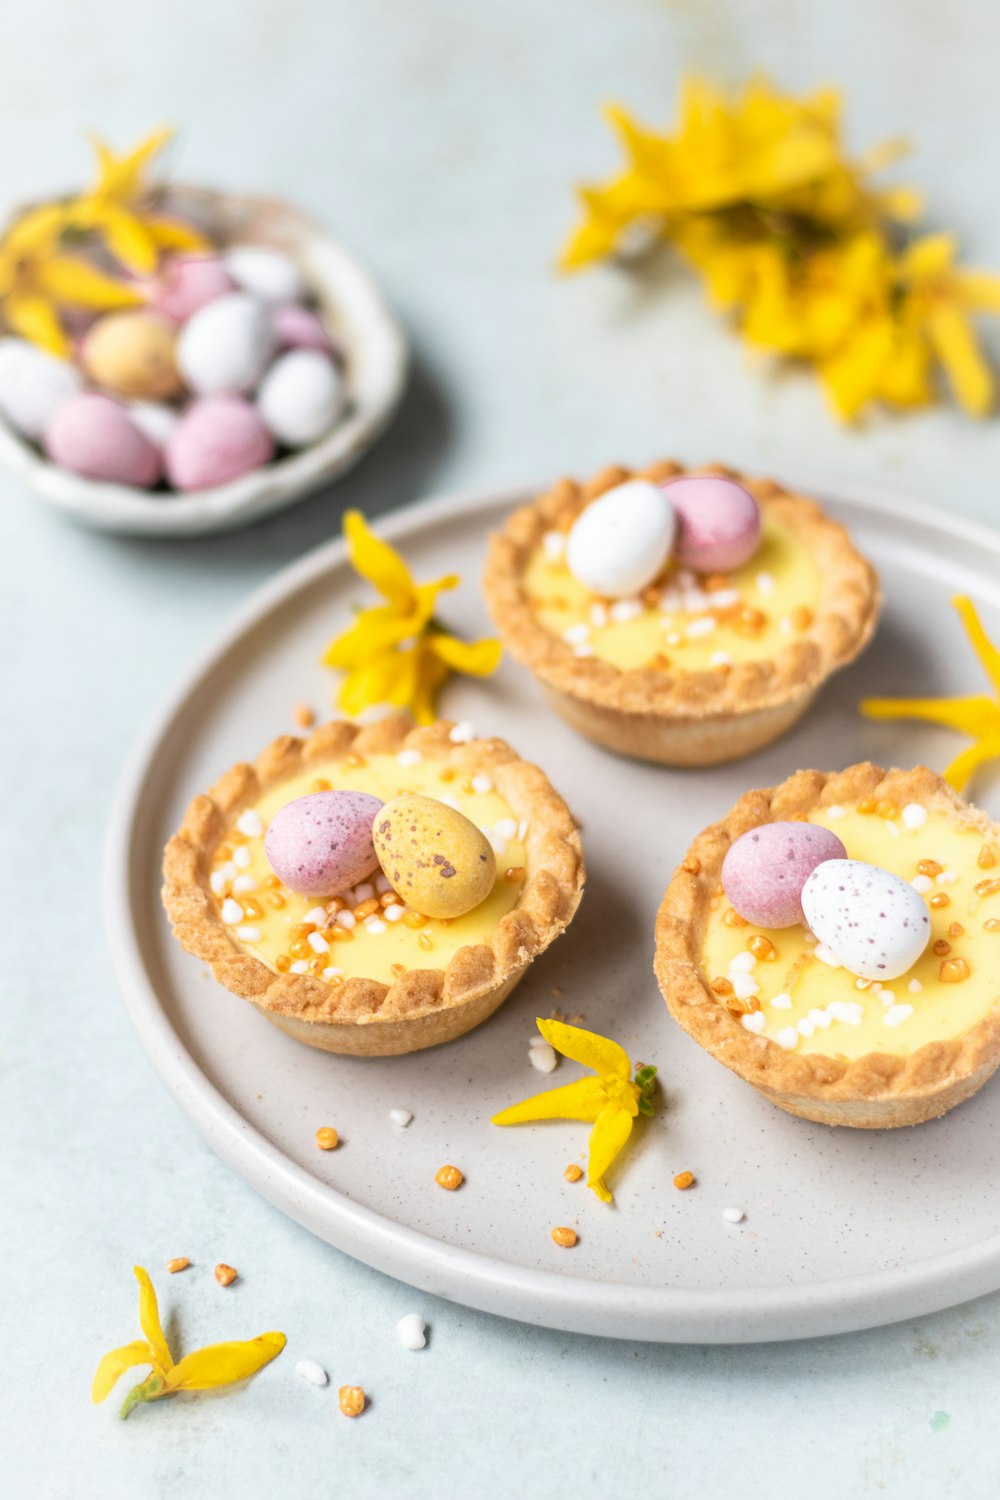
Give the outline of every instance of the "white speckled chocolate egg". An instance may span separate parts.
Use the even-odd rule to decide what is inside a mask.
[[[224,256],[226,270],[234,282],[243,289],[270,304],[294,302],[300,299],[306,291],[299,265],[292,257],[281,251],[257,245],[232,246]]]
[[[725,855],[721,875],[724,893],[734,909],[750,923],[767,928],[789,927],[803,920],[801,897],[806,878],[825,860],[846,860],[847,852],[841,840],[827,828],[804,822],[789,821],[765,824],[751,829],[735,840]]]
[[[280,356],[264,376],[258,395],[258,407],[265,424],[276,439],[287,447],[298,448],[315,442],[330,430],[343,408],[345,397],[343,380],[337,368],[327,356],[312,350],[298,348]]]
[[[200,395],[235,394],[252,390],[258,383],[274,351],[276,339],[269,310],[262,301],[244,292],[234,292],[216,298],[194,314],[178,336],[177,361],[184,380]]]
[[[612,598],[632,595],[651,583],[662,571],[671,555],[677,520],[672,506],[660,487],[644,480],[631,480],[604,493],[581,512],[568,535],[565,560],[571,573],[593,593]]]
[[[377,865],[372,836],[372,821],[383,805],[380,799],[364,792],[332,790],[305,795],[286,804],[272,818],[265,835],[265,854],[272,868],[289,889],[312,897],[339,895],[372,874]]]
[[[467,816],[430,797],[415,793],[402,793],[388,801],[376,816],[373,829],[374,848],[382,869],[397,894],[410,907],[426,916],[454,918],[478,906],[492,892],[496,871],[494,852],[481,830]]]
[[[802,890],[802,910],[810,929],[844,968],[861,977],[876,980],[891,980],[907,972],[924,952],[931,932],[929,913],[922,897],[907,880],[876,866],[853,859],[831,859],[819,865],[807,879]]]
[[[16,431],[33,440],[40,440],[57,407],[80,389],[82,382],[78,370],[69,362],[56,358],[27,341],[12,337],[0,338],[0,414]]]

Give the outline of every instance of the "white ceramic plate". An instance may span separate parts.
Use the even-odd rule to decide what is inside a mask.
[[[140,489],[85,479],[49,462],[36,448],[0,420],[0,459],[42,498],[90,528],[124,534],[151,536],[207,535],[236,529],[287,507],[346,471],[369,449],[395,411],[405,384],[407,353],[402,331],[368,273],[343,245],[291,206],[270,200],[175,186],[166,194],[166,208],[203,226],[220,245],[255,243],[285,250],[297,258],[326,322],[343,350],[348,402],[345,414],[323,439],[226,484],[185,494]]]
[[[917,1315],[1000,1287],[1000,1199],[992,1185],[1000,1133],[1000,1083],[938,1122],[888,1134],[830,1129],[786,1116],[709,1058],[669,1018],[651,972],[653,917],[666,881],[692,836],[750,786],[770,784],[799,767],[833,768],[867,756],[885,763],[943,765],[957,747],[947,731],[864,723],[854,707],[863,692],[980,691],[979,675],[947,600],[957,588],[975,595],[993,632],[1000,631],[1000,537],[903,502],[825,493],[882,571],[889,605],[876,642],[863,660],[830,684],[806,722],[780,743],[744,762],[703,772],[670,771],[616,758],[579,739],[550,714],[530,677],[509,661],[490,685],[455,681],[444,694],[443,712],[504,736],[546,768],[581,819],[590,879],[579,917],[490,1022],[456,1043],[401,1059],[371,1060],[332,1057],[297,1044],[211,980],[171,939],[158,900],[160,851],[189,797],[288,727],[294,702],[329,703],[332,683],[316,658],[363,590],[347,572],[341,543],[325,545],[258,592],[207,658],[197,665],[138,750],[112,823],[105,893],[109,934],[121,987],[141,1040],[171,1091],[216,1150],[269,1200],[330,1243],[421,1289],[499,1314],[565,1329],[644,1340],[734,1342],[843,1332]],[[621,1040],[634,1058],[660,1066],[660,1110],[613,1173],[613,1209],[561,1174],[585,1147],[587,1126],[559,1122],[501,1130],[488,1123],[497,1108],[578,1075],[569,1062],[546,1080],[527,1061],[535,1017],[558,1008]],[[466,580],[443,613],[468,635],[487,630],[478,582],[487,530],[524,497],[513,494],[428,502],[379,523],[423,577],[458,568]],[[446,1194],[432,1183],[436,1167],[450,1160],[467,1174],[462,1191]],[[345,1137],[337,1153],[316,1151],[314,1129],[329,1122]],[[555,1224],[578,1226],[575,1250],[557,1249],[548,1233]],[[1000,787],[983,779],[979,800],[1000,812]],[[676,1192],[670,1179],[685,1168],[698,1176],[694,1191]],[[414,1112],[405,1131],[387,1118],[395,1105]],[[743,1224],[723,1221],[727,1205],[746,1210]]]

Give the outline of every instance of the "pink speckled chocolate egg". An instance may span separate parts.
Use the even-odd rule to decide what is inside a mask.
[[[721,877],[724,893],[734,909],[749,922],[765,928],[789,927],[803,920],[802,891],[806,881],[817,867],[825,861],[846,859],[846,850],[841,840],[827,828],[807,823],[790,821],[764,824],[743,834],[729,848],[723,862]]]
[[[857,860],[838,858],[819,865],[808,878],[802,891],[802,905],[806,920],[815,935],[838,963],[859,977],[889,981],[906,973],[925,951],[931,931],[929,914],[924,899],[906,879],[882,868]]]
[[[170,483],[179,490],[187,491],[220,485],[258,468],[274,456],[273,441],[255,407],[240,396],[218,395],[195,401],[182,416],[166,445],[166,469]]]
[[[330,355],[335,354],[335,346],[325,326],[318,315],[310,309],[294,303],[285,303],[273,308],[272,325],[279,347],[308,349]]]
[[[677,513],[679,524],[675,553],[681,566],[703,573],[727,572],[740,566],[751,558],[759,545],[761,532],[761,515],[756,501],[743,486],[728,478],[692,475],[668,482],[661,487]]]
[[[166,263],[151,297],[151,307],[158,313],[178,323],[185,322],[203,307],[218,297],[234,290],[235,284],[229,275],[222,260],[213,256],[186,256],[174,258]]]
[[[282,807],[269,824],[265,838],[265,854],[276,875],[292,890],[308,896],[327,897],[341,894],[374,872],[378,865],[372,834],[373,819],[383,806],[381,799],[362,792],[333,790],[310,794],[296,799]]]
[[[155,484],[160,476],[161,462],[157,449],[130,419],[125,408],[110,397],[92,392],[82,392],[62,402],[55,411],[45,431],[44,442],[47,453],[54,463],[88,478],[147,488]]]

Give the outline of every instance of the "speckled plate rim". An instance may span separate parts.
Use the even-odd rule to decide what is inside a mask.
[[[485,1254],[450,1246],[349,1200],[293,1163],[232,1106],[205,1076],[169,1021],[149,971],[133,911],[136,863],[142,841],[144,795],[163,741],[218,660],[264,617],[346,557],[342,541],[326,542],[258,589],[176,688],[139,741],[125,769],[107,834],[103,886],[106,928],[115,975],[144,1050],[175,1099],[215,1151],[267,1200],[326,1242],[386,1274],[442,1298],[516,1320],[567,1331],[640,1341],[711,1344],[774,1341],[846,1333],[899,1321],[952,1306],[1000,1288],[1000,1233],[961,1249],[883,1271],[798,1285],[701,1289],[637,1287],[524,1268]],[[793,479],[788,481],[861,516],[904,521],[911,533],[920,529],[947,553],[959,541],[1000,562],[1000,534],[950,515],[945,522],[929,507],[872,489]],[[379,531],[393,542],[404,541],[427,526],[508,505],[512,509],[538,491],[534,489],[447,496],[378,517]]]

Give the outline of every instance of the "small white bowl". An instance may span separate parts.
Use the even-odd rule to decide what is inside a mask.
[[[396,409],[406,381],[407,351],[403,333],[366,270],[332,237],[291,206],[275,201],[174,185],[164,194],[164,211],[193,220],[219,245],[255,243],[285,250],[297,258],[321,314],[343,354],[348,397],[347,411],[328,435],[314,445],[278,459],[229,483],[193,492],[148,491],[84,478],[49,462],[40,451],[0,420],[0,460],[42,497],[88,527],[122,534],[176,536],[217,533],[240,527],[287,507],[350,467],[371,446]]]

